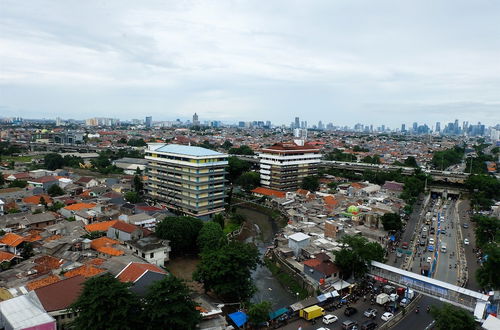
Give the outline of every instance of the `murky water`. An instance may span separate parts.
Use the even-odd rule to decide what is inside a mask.
[[[263,301],[267,301],[271,302],[274,310],[291,305],[297,301],[296,294],[290,292],[280,284],[278,280],[273,277],[271,272],[263,265],[257,268],[251,275],[258,290],[251,300],[254,303]],[[245,215],[247,220],[254,228],[252,236],[247,238],[247,241],[255,243],[263,256],[268,246],[271,245],[275,234],[278,230],[278,227],[272,219],[267,215],[252,209],[238,208],[238,213]]]

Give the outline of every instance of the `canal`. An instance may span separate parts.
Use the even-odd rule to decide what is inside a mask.
[[[285,307],[297,302],[297,298],[296,294],[291,292],[281,285],[281,283],[276,279],[265,265],[261,265],[252,273],[252,277],[257,288],[257,291],[250,301],[257,303],[263,301],[270,301],[274,309]],[[273,245],[273,239],[279,228],[275,221],[268,215],[255,209],[238,206],[236,212],[245,216],[248,230],[245,234],[247,242],[252,242],[256,245],[263,256],[268,246]]]

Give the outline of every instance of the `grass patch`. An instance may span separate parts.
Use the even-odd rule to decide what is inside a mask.
[[[235,223],[229,222],[225,225],[223,231],[226,235],[238,229],[241,225]]]
[[[44,158],[43,157],[42,155],[35,155],[33,156],[2,156],[2,161],[6,161],[8,162],[13,161],[17,163],[30,163],[32,159]]]
[[[271,259],[265,258],[264,261],[265,265],[278,280],[280,283],[294,293],[299,293],[299,299],[304,299],[309,296],[308,291],[303,288],[300,285],[294,278],[287,273],[281,270],[281,268],[276,265]]]

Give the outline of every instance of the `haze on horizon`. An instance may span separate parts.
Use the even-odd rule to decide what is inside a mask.
[[[93,1],[22,1],[0,0],[0,117],[51,118],[56,117],[82,119],[95,116],[128,119],[152,115],[154,120],[171,120],[190,117],[196,111],[202,120],[270,120],[274,123],[289,124],[296,115],[312,124],[320,120],[338,125],[351,125],[357,122],[398,126],[402,123],[465,120],[493,125],[500,122],[500,2],[483,0],[409,1],[332,0],[318,1],[131,1],[127,0]]]

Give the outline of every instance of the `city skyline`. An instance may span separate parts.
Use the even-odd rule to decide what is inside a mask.
[[[188,119],[196,112],[212,120],[231,121],[261,119],[287,125],[289,116],[307,117],[310,122],[330,122],[351,126],[360,121],[395,127],[416,121],[445,122],[451,118],[461,118],[490,125],[497,125],[500,109],[498,91],[500,87],[500,45],[497,40],[500,3],[488,2],[447,1],[429,6],[422,2],[364,1],[304,3],[275,2],[264,5],[224,2],[128,3],[125,7],[121,1],[52,4],[44,1],[18,2],[5,0],[0,17],[1,70],[0,91],[0,114],[30,118],[71,116],[80,119],[95,116],[129,118],[151,116],[157,120]]]

